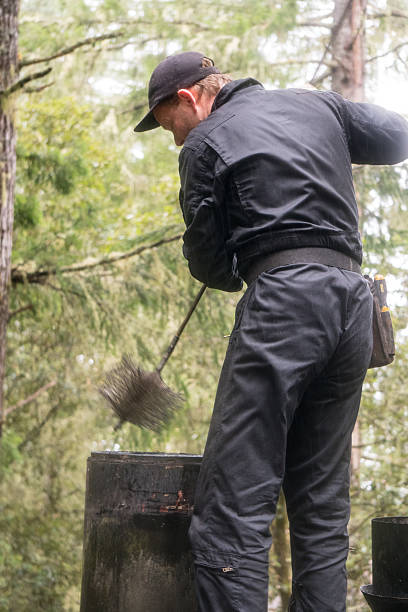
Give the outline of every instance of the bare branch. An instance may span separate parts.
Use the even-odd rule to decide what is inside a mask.
[[[77,49],[84,46],[89,45],[93,45],[97,42],[104,40],[110,39],[117,38],[123,35],[123,31],[119,31],[111,33],[88,38],[78,42],[59,51],[50,56],[43,58],[37,58],[30,60],[25,60],[19,63],[19,68],[35,64],[47,62],[71,53]]]
[[[54,380],[49,382],[45,385],[41,387],[35,392],[26,398],[20,401],[16,404],[11,406],[4,411],[4,418],[8,416],[13,411],[26,405],[36,399],[40,395],[47,390],[57,384],[57,380]]]
[[[330,24],[309,22],[305,21],[307,22],[300,22],[296,23],[296,27],[312,27],[325,28],[331,30],[332,28],[332,26]]]
[[[131,45],[137,44],[137,42],[135,41],[128,40],[128,41],[120,43],[121,44],[112,45],[108,47],[107,46],[107,51],[115,51],[122,50],[127,47]]]
[[[376,507],[376,509],[368,514],[357,524],[349,528],[349,534],[350,538],[352,536],[359,531],[362,526],[371,518],[378,515],[378,510]]]
[[[24,450],[25,446],[30,442],[37,438],[40,433],[42,429],[51,418],[58,410],[60,406],[59,404],[55,404],[49,411],[42,421],[37,426],[30,430],[25,439],[20,444],[17,449],[20,451]]]
[[[124,18],[115,20],[115,24],[116,23],[120,25],[155,26],[157,25],[156,22],[150,20],[135,18],[137,19],[126,19]],[[206,30],[211,30],[211,27],[203,25],[202,23],[193,21],[175,20],[173,21],[168,21],[166,22],[168,26],[176,25],[194,27],[201,31]],[[82,25],[91,26],[98,24],[103,26],[107,24],[102,20],[92,19],[90,20],[83,20],[81,23]]]
[[[366,63],[372,62],[380,58],[386,57],[388,55],[396,52],[403,47],[408,45],[408,40],[401,43],[393,48],[382,54],[377,55],[370,58],[366,60]]]
[[[314,78],[311,79],[310,82],[311,85],[316,86],[322,82],[324,80],[331,75],[332,71],[331,70],[327,70],[318,77]]]
[[[133,113],[136,111],[138,111],[146,107],[146,102],[142,102],[135,105],[130,108],[124,110],[119,112],[120,115],[126,114]]]
[[[49,74],[52,69],[50,66],[46,70],[29,75],[21,79],[15,83],[8,89],[0,92],[0,97],[8,97],[16,91],[24,87],[27,83],[40,78]]]
[[[63,293],[64,295],[71,294],[82,299],[85,297],[83,293],[79,293],[79,292],[72,289],[58,287],[54,285],[48,281],[45,280],[41,283],[45,286],[49,287],[53,290],[57,292]]]
[[[405,470],[406,468],[406,464],[398,463],[391,461],[388,457],[384,455],[375,457],[368,456],[366,455],[362,455],[361,458],[367,461],[371,461],[379,463],[384,463],[388,466],[396,467]]]
[[[48,270],[39,270],[29,273],[25,273],[15,268],[11,271],[11,279],[12,283],[43,283],[49,277],[58,274],[74,273],[95,268],[104,265],[110,265],[119,261],[133,257],[140,254],[146,250],[152,249],[180,239],[183,234],[178,234],[169,238],[162,239],[152,244],[139,247],[127,252],[115,256],[103,258],[95,262],[89,263],[81,264]]]
[[[375,446],[385,444],[389,444],[393,443],[397,440],[397,436],[396,436],[392,438],[386,437],[382,438],[369,442],[357,445],[352,444],[352,448],[363,448]],[[373,419],[372,423],[375,423],[375,419]]]
[[[330,14],[322,16],[321,18],[317,19],[318,20],[313,19],[306,21],[302,21],[296,22],[296,26],[303,27],[316,27],[332,29],[332,25],[330,24],[324,23],[320,20],[326,19],[333,16],[331,12]]]
[[[52,81],[48,83],[38,87],[26,88],[23,91],[23,93],[37,93],[42,91],[50,87],[54,84],[55,84],[55,81]]]
[[[22,307],[14,311],[8,313],[8,321],[10,321],[12,317],[13,317],[20,313],[21,312],[29,310],[33,311],[34,309],[33,305],[32,304],[28,304],[28,305]]]
[[[193,26],[200,30],[201,31],[207,31],[212,29],[212,28],[208,26],[204,26],[203,24],[199,22],[190,21],[176,20],[178,21],[173,21],[169,22],[169,25],[179,25],[183,26],[185,25],[189,26]]]
[[[107,22],[106,20],[98,19],[85,19],[79,20],[78,25],[87,27],[100,26],[105,28],[113,23],[122,26],[157,26],[156,22],[151,20],[136,18],[131,19],[125,18],[120,19],[115,19],[114,22]],[[28,18],[20,20],[20,25],[33,24],[33,23],[40,24],[43,28],[56,27],[61,31],[61,23],[54,20],[46,20],[31,14]],[[167,21],[166,24],[170,26],[175,25],[186,26],[193,27],[201,31],[206,30],[211,30],[211,26],[206,26],[199,22],[180,20],[176,20],[172,21]],[[68,30],[75,21],[72,19],[64,23],[64,31]],[[323,19],[329,15],[320,17]]]
[[[286,60],[279,61],[277,62],[273,62],[268,65],[273,66],[278,66],[283,65],[281,66],[290,65],[296,65],[300,64],[302,65],[313,64],[317,64],[322,65],[322,64],[321,60],[314,59],[306,60],[292,59],[288,59]],[[334,62],[323,62],[323,65],[332,67],[336,65]]]
[[[405,19],[408,19],[408,14],[401,12],[403,11],[394,10],[389,12],[376,13],[372,15],[367,15],[371,18],[376,18],[393,17]]]
[[[322,15],[315,15],[314,19],[312,16],[311,21],[320,20],[331,18],[333,17],[334,9],[329,12]]]

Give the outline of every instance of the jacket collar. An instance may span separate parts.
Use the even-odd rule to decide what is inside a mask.
[[[224,86],[222,88],[217,95],[214,100],[211,111],[212,112],[230,100],[236,93],[249,88],[250,87],[263,88],[262,84],[256,80],[252,78],[245,78],[243,79],[239,79],[228,83]]]

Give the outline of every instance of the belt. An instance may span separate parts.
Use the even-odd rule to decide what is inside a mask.
[[[360,266],[356,260],[345,254],[332,249],[320,247],[303,247],[305,248],[288,249],[279,251],[262,257],[249,267],[245,273],[240,275],[249,286],[262,273],[275,267],[284,266],[293,264],[316,263],[339,268],[362,274]]]

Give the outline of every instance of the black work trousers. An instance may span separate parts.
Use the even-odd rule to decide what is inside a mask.
[[[237,306],[236,317],[220,379],[198,484],[190,534],[195,566],[196,588],[200,612],[267,612],[268,554],[271,542],[270,530],[281,486],[285,495],[290,526],[293,577],[292,596],[289,610],[297,612],[344,612],[346,597],[346,560],[348,551],[349,479],[351,436],[359,408],[362,385],[370,359],[372,344],[371,328],[372,300],[366,280],[360,274],[318,264],[297,264],[272,269],[261,274],[247,290]]]

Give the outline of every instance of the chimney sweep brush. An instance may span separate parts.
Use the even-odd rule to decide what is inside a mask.
[[[108,373],[103,384],[99,389],[99,393],[105,398],[121,421],[116,425],[115,430],[120,428],[125,420],[138,426],[157,431],[167,424],[174,413],[181,405],[183,400],[182,396],[169,388],[161,378],[161,372],[174,350],[182,333],[204,292],[207,285],[202,285],[187,314],[177,331],[156,369],[150,372],[146,372],[137,366],[130,355],[123,355],[120,363]]]

